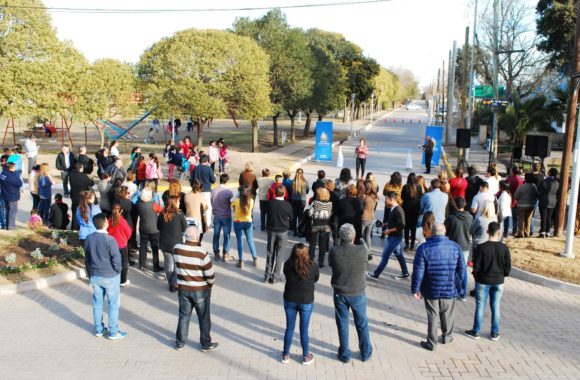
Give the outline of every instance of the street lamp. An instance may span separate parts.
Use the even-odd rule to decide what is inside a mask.
[[[372,126],[373,121],[374,103],[374,95],[375,97],[374,91],[371,96],[371,102],[370,119],[370,123]]]

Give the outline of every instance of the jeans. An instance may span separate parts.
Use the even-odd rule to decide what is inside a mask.
[[[222,174],[220,173],[225,173],[225,165],[226,161],[221,159],[219,159],[219,173]]]
[[[269,201],[265,200],[261,200],[259,201],[260,209],[260,226],[263,232],[266,228],[266,221],[268,209]]]
[[[253,222],[234,222],[234,229],[236,237],[237,243],[238,255],[240,262],[243,258],[243,235],[245,235],[249,248],[252,258],[255,259],[257,258],[256,250],[253,237]]]
[[[64,194],[67,195],[69,194],[69,171],[65,170],[64,170],[62,171],[61,172],[61,177],[63,184]]]
[[[222,218],[214,217],[214,223],[213,246],[213,250],[214,254],[219,253],[219,241],[220,233],[223,227],[223,236],[224,234],[223,243],[223,249],[222,254],[228,254],[230,247],[230,238],[232,222],[232,217]]]
[[[276,232],[268,231],[267,238],[267,255],[265,271],[265,280],[281,281],[281,270],[284,259],[284,254],[288,237],[288,232]]]
[[[469,250],[465,251],[462,251],[466,270],[465,269],[463,280],[462,278],[463,298],[467,297],[468,293],[468,268],[467,264],[470,252]]]
[[[486,306],[488,294],[490,298],[491,316],[491,334],[499,334],[500,328],[500,304],[503,291],[503,284],[497,285],[487,285],[476,282],[475,287],[476,308],[475,313],[473,331],[480,332]]]
[[[16,228],[16,218],[18,210],[18,201],[4,201],[5,209],[5,227],[7,230]]]
[[[356,160],[356,178],[358,178],[364,177],[365,172],[366,158],[361,158],[357,157]],[[361,172],[361,176],[359,177],[359,171]]]
[[[372,229],[375,222],[374,220],[363,220],[362,223],[362,236],[368,248],[369,252],[370,252],[372,245]]]
[[[114,276],[116,277],[109,278],[94,276],[90,276],[90,284],[93,289],[93,316],[96,333],[102,333],[104,328],[103,319],[103,308],[105,295],[107,297],[108,311],[108,329],[110,334],[113,335],[117,334],[118,330],[118,321],[120,305],[120,275]]]
[[[6,227],[6,222],[7,220],[5,214],[5,202],[0,196],[0,228],[5,229]]]
[[[508,236],[509,234],[509,228],[511,224],[512,226],[512,217],[510,216],[504,218],[502,223],[503,225],[503,234],[504,236]],[[513,225],[512,227],[512,231],[514,229]],[[503,242],[503,238],[502,236],[502,240]]]
[[[402,236],[394,237],[389,236],[386,241],[382,254],[381,261],[377,268],[375,269],[374,273],[377,277],[381,274],[388,263],[390,256],[394,252],[401,267],[402,273],[405,277],[409,274],[406,263],[406,261],[401,248],[402,244]]]
[[[286,316],[286,328],[284,338],[284,344],[283,355],[289,355],[292,342],[297,314],[300,314],[300,337],[303,353],[303,357],[307,357],[310,353],[309,346],[309,336],[308,331],[310,319],[313,311],[313,303],[309,304],[300,304],[284,300],[284,308]]]
[[[208,348],[211,343],[211,338],[210,334],[211,326],[210,309],[211,289],[207,289],[202,291],[187,291],[180,289],[178,291],[179,313],[178,327],[176,333],[176,347],[183,347],[187,339],[192,310],[195,309],[198,319],[200,331],[200,342],[203,349]]]
[[[153,268],[156,269],[160,267],[159,262],[159,233],[149,234],[140,231],[139,263],[139,267],[145,267],[147,259],[147,247],[149,242],[151,245],[153,264]]]
[[[424,299],[428,320],[428,333],[427,340],[434,348],[437,344],[437,330],[438,326],[437,321],[437,317],[439,317],[441,327],[443,342],[450,342],[452,338],[454,323],[454,313],[455,299]]]
[[[47,199],[40,199],[39,206],[39,214],[45,224],[48,223],[48,219],[51,199],[49,198],[45,198]]]
[[[163,254],[164,258],[164,267],[166,278],[168,282],[169,289],[171,290],[174,284],[175,285],[176,284],[176,280],[175,265],[173,254],[172,252],[165,252],[164,250]]]
[[[319,250],[319,255],[318,262],[320,266],[324,265],[325,256],[329,249],[330,235],[331,230],[329,225],[323,225],[319,226],[313,226],[309,232],[308,238],[309,246],[309,257],[314,260],[316,247],[318,244]]]
[[[349,345],[349,309],[352,309],[356,331],[359,341],[359,347],[363,361],[367,361],[372,356],[372,349],[366,312],[366,296],[364,292],[355,296],[347,296],[334,292],[335,317],[339,338],[339,344],[338,354],[341,359],[350,359],[352,354]]]

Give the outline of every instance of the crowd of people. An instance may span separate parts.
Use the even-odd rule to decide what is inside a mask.
[[[53,194],[49,163],[36,164],[38,149],[32,136],[26,143],[29,167],[28,181],[34,215],[50,228],[78,230],[78,237],[86,251],[86,266],[94,292],[95,335],[122,339],[126,334],[118,329],[119,287],[130,285],[128,266],[136,266],[145,272],[150,251],[153,272],[166,278],[169,292],[179,292],[179,318],[175,347],[181,350],[187,338],[189,321],[193,308],[199,317],[201,350],[214,351],[219,345],[211,340],[209,304],[215,277],[212,261],[237,261],[237,268],[244,268],[244,239],[251,257],[250,266],[260,266],[254,239],[254,229],[258,227],[267,234],[264,283],[273,284],[285,277],[284,304],[287,320],[282,363],[288,363],[294,325],[299,314],[304,365],[315,360],[309,348],[308,325],[314,302],[314,290],[321,267],[331,266],[336,320],[340,341],[337,358],[347,363],[352,355],[348,342],[348,313],[353,310],[362,361],[368,360],[372,354],[366,311],[365,281],[379,280],[393,253],[400,264],[401,272],[394,279],[403,280],[411,278],[404,252],[415,253],[410,289],[417,299],[424,299],[428,318],[428,337],[420,346],[432,351],[437,344],[437,315],[441,318],[444,344],[453,341],[453,312],[456,299],[465,301],[469,293],[467,266],[472,261],[475,284],[476,309],[473,328],[464,334],[478,339],[487,297],[491,297],[492,321],[491,340],[499,339],[499,311],[504,279],[510,272],[509,249],[501,242],[509,236],[531,237],[533,212],[538,206],[541,219],[539,237],[549,237],[557,201],[558,171],[552,167],[545,177],[537,164],[522,177],[519,167],[514,167],[507,178],[500,177],[495,166],[489,167],[484,176],[479,176],[474,166],[456,169],[452,178],[443,170],[427,185],[424,176],[409,172],[406,179],[396,171],[383,187],[384,213],[377,221],[376,212],[379,200],[379,186],[373,174],[364,170],[368,149],[363,139],[356,150],[356,179],[349,168],[343,168],[338,178],[330,180],[321,169],[312,185],[306,180],[302,168],[274,175],[265,167],[257,177],[252,162],[246,163],[233,192],[225,165],[230,156],[224,140],[212,141],[205,152],[194,146],[188,136],[176,144],[170,140],[163,152],[169,186],[162,194],[158,193],[159,180],[164,178],[160,157],[153,153],[143,154],[138,146],[132,149],[129,163],[122,162],[117,141],[98,151],[94,161],[81,146],[75,155],[66,144],[57,156],[54,167],[61,172],[64,194]],[[5,151],[1,158],[0,191],[3,228],[13,229],[22,187],[22,160],[19,152]],[[374,270],[368,271],[374,234],[384,240],[380,262]],[[200,247],[204,235],[212,229],[212,253],[206,252]],[[101,318],[105,294],[109,305],[109,326],[105,328]],[[236,237],[237,258],[231,254],[231,227]],[[288,247],[289,234],[307,241]],[[253,219],[253,210],[259,204],[259,221]],[[186,193],[182,187],[188,180],[191,190]],[[62,197],[70,197],[70,212]],[[96,168],[97,178],[91,176]]]

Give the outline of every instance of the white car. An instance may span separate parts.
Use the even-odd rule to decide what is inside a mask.
[[[416,104],[411,103],[407,105],[406,104],[406,109],[409,110],[421,110],[422,108],[421,106]]]

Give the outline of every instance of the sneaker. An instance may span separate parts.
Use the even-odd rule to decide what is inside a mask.
[[[221,256],[219,252],[219,251],[215,253],[214,252],[214,257],[215,261],[219,261],[221,260]]]
[[[376,279],[380,278],[378,276],[373,273],[375,272],[368,271],[367,270],[366,275],[369,278]]]
[[[432,351],[434,350],[434,346],[430,343],[426,341],[421,341],[420,344],[421,347],[427,350]]]
[[[180,346],[176,341],[174,344],[174,349],[177,351],[182,351],[184,347],[185,346]]]
[[[254,267],[258,267],[258,258],[254,258],[253,261],[253,265]]]
[[[477,339],[476,340],[480,338],[480,334],[479,333],[474,331],[475,330],[466,330],[464,333],[464,335],[473,339]]]
[[[314,357],[312,353],[309,353],[309,355],[304,357],[303,358],[302,364],[305,365],[309,365],[313,363],[314,361]]]
[[[281,360],[282,363],[285,364],[289,364],[289,355],[282,355]]]
[[[404,274],[406,275],[397,275],[393,277],[393,278],[397,280],[401,280],[409,278],[409,274]]]
[[[217,351],[219,346],[220,345],[216,342],[212,342],[214,343],[210,343],[210,345],[206,347],[201,349],[202,353],[203,352]]]
[[[105,327],[102,328],[104,329],[100,332],[96,332],[95,335],[95,337],[101,337],[108,332],[108,329]]]
[[[341,361],[342,363],[346,364],[350,362],[350,358],[344,357],[339,354],[337,354],[337,359]]]
[[[500,334],[498,333],[491,333],[490,339],[493,341],[498,341],[500,338]]]
[[[107,337],[107,339],[112,340],[119,340],[124,339],[127,335],[127,333],[119,330],[116,334],[112,335],[110,333]]]
[[[222,260],[224,262],[230,262],[236,260],[232,256],[228,254],[224,254]]]
[[[127,279],[126,281],[120,284],[121,287],[125,287],[129,285],[130,285],[131,281],[130,283],[130,280]]]
[[[159,267],[154,267],[153,270],[153,272],[158,273],[164,271],[164,268],[161,266],[157,266]]]

